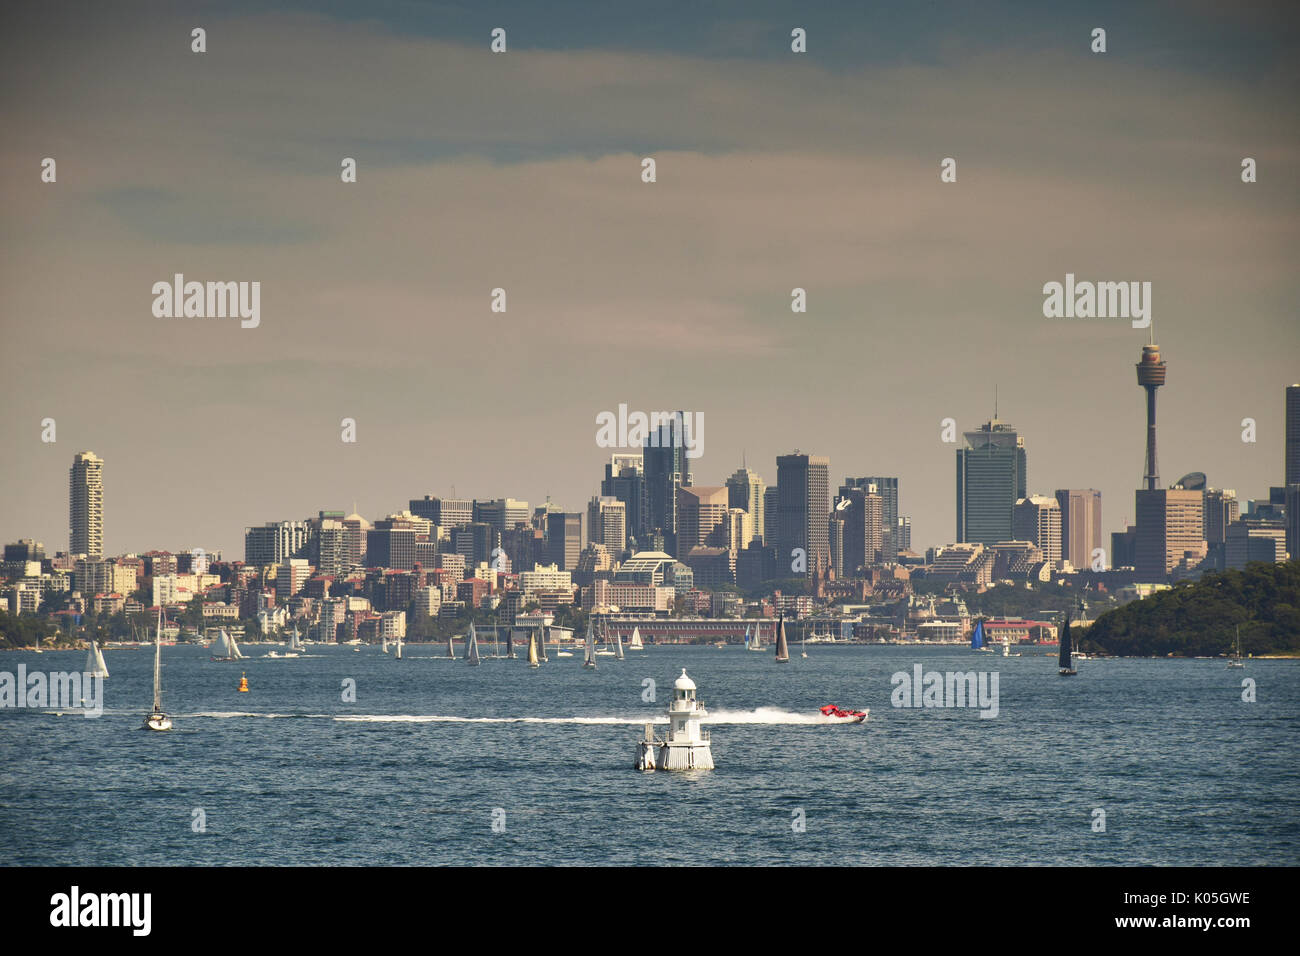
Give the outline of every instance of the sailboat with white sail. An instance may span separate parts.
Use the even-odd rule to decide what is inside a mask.
[[[614,656],[615,652],[610,646],[607,626],[607,622],[602,619],[601,634],[601,647],[595,652],[597,656]]]
[[[394,654],[394,660],[402,660],[402,650],[403,644],[401,634],[399,633],[395,635],[396,639]]]
[[[757,623],[754,626],[754,632],[747,649],[754,651],[763,651],[762,638],[762,631],[761,624]]]
[[[447,643],[448,658],[452,660],[456,660],[456,657],[454,649],[454,640],[452,636],[449,636]]]
[[[478,645],[475,625],[471,622],[466,650],[466,662],[473,666],[478,666],[480,662]]]
[[[211,652],[210,661],[225,662],[240,660],[243,656],[235,640],[224,628],[220,628],[218,636],[211,646]]]
[[[783,616],[778,617],[776,644],[775,647],[775,662],[780,663],[786,663],[790,661],[787,642],[786,631]]]
[[[161,691],[161,644],[162,612],[160,607],[158,617],[158,623],[155,638],[155,655],[153,675],[153,701],[152,710],[145,720],[145,728],[155,731],[166,731],[172,729],[172,719],[162,710]]]
[[[381,637],[381,649],[383,653],[389,653],[389,646],[386,634]]]
[[[801,633],[801,658],[805,659],[809,656],[806,651],[806,633],[807,627],[805,623]]]
[[[585,640],[583,669],[595,669],[597,665],[595,658],[595,646],[591,623],[589,619]]]
[[[84,671],[92,676],[107,678],[109,674],[102,652],[96,641],[92,637]]]
[[[615,658],[620,661],[625,659],[624,650],[621,637],[621,631],[615,629]]]
[[[629,650],[641,651],[645,648],[638,627],[634,626],[629,645]]]
[[[1244,668],[1244,662],[1241,655],[1240,634],[1240,629],[1237,624],[1235,634],[1235,641],[1234,650],[1227,667],[1234,668]]]
[[[540,662],[537,650],[537,631],[532,631],[529,636],[528,647],[528,665],[531,669],[540,667]]]

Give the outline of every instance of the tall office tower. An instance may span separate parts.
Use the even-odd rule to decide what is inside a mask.
[[[994,418],[977,430],[964,433],[965,447],[958,449],[956,462],[957,520],[956,543],[982,543],[988,545],[1013,539],[1012,516],[1016,501],[1026,496],[1027,459],[1023,441],[1013,427]]]
[[[842,579],[848,577],[845,567],[845,541],[846,529],[843,515],[833,510],[828,519],[828,561],[837,578]]]
[[[1156,390],[1166,383],[1166,363],[1160,358],[1159,347],[1153,342],[1143,347],[1141,361],[1136,365],[1138,384],[1146,390],[1147,434],[1144,485],[1146,490],[1157,490],[1159,482],[1156,442]]]
[[[376,521],[373,528],[367,533],[367,561],[369,566],[403,570],[412,570],[415,563],[416,530],[411,522],[398,518],[384,518]]]
[[[823,576],[829,564],[829,457],[805,455],[797,451],[777,458],[778,519],[776,540],[778,565],[790,567],[793,561],[792,553],[797,547],[805,552],[808,576]]]
[[[1053,570],[1059,569],[1062,558],[1062,510],[1056,498],[1035,495],[1018,500],[1013,510],[1013,530],[1014,540],[1032,542],[1041,552]]]
[[[474,520],[474,501],[467,499],[441,498],[426,495],[421,499],[410,499],[409,509],[414,515],[424,518],[441,527],[452,528],[468,524]]]
[[[451,530],[450,538],[451,552],[464,556],[466,566],[472,570],[482,563],[490,563],[493,551],[501,545],[502,535],[492,526],[485,522],[473,522]]]
[[[624,502],[626,517],[626,535],[642,543],[646,526],[645,511],[647,503],[645,494],[644,463],[642,454],[617,453],[611,456],[611,462],[605,466],[605,476],[601,484],[600,492],[602,497],[612,497]]]
[[[591,499],[588,508],[588,537],[589,543],[602,545],[613,559],[617,559],[627,547],[626,503],[616,497],[610,496],[598,496]]]
[[[1222,545],[1226,542],[1227,527],[1239,517],[1239,502],[1233,489],[1220,490],[1211,488],[1204,491],[1204,506],[1203,529],[1206,542],[1209,546]]]
[[[544,561],[546,554],[546,544],[544,532],[540,529],[529,526],[508,529],[502,536],[501,546],[510,561],[511,567],[517,571],[531,570],[535,565]]]
[[[678,489],[678,534],[679,560],[683,559],[695,547],[718,546],[723,531],[718,531],[724,524],[729,505],[729,490],[723,486],[695,486]]]
[[[777,535],[779,507],[779,492],[776,484],[764,489],[763,500],[763,519],[761,525],[756,524],[755,531],[757,535],[761,531],[764,545],[775,546]]]
[[[719,546],[738,552],[744,550],[749,544],[755,540],[753,515],[744,508],[732,507],[727,510],[724,522]]]
[[[910,517],[904,516],[899,516],[897,524],[898,532],[899,550],[910,552],[912,547],[911,532],[911,521]]]
[[[841,576],[852,576],[862,567],[896,559],[896,551],[892,558],[886,558],[887,541],[893,540],[895,536],[886,530],[883,523],[884,501],[874,484],[858,485],[859,479],[846,479],[836,497],[834,515],[842,518],[844,526],[843,567],[836,566]]]
[[[866,562],[873,563],[876,559],[883,563],[894,563],[901,546],[898,537],[898,477],[871,476],[858,478],[846,477],[841,488],[841,495],[847,487],[868,489],[874,486],[875,492],[882,498],[882,523],[884,534],[880,548],[879,558]]]
[[[1285,393],[1285,436],[1284,487],[1288,487],[1292,484],[1300,483],[1300,384],[1294,384],[1287,387]]]
[[[550,511],[546,517],[546,528],[548,560],[556,565],[559,570],[572,572],[577,569],[579,556],[582,550],[582,513],[568,513],[560,511]]]
[[[103,556],[103,461],[89,450],[76,455],[69,473],[70,507],[70,555],[83,554],[94,557]]]
[[[660,424],[647,438],[643,451],[647,531],[659,531],[664,535],[666,552],[680,558],[676,547],[678,490],[692,484],[686,453],[684,412],[678,411],[666,422]]]
[[[307,522],[293,521],[269,522],[261,526],[245,528],[245,563],[258,566],[278,564],[292,558],[306,557],[309,540],[309,530]]]
[[[368,520],[355,512],[342,519],[344,536],[343,559],[347,567],[365,566],[365,550],[368,533],[372,526]]]
[[[1163,583],[1173,569],[1181,563],[1189,552],[1206,555],[1203,512],[1204,496],[1203,491],[1179,489],[1139,489],[1136,493],[1136,523],[1134,564],[1138,582]]]
[[[1101,493],[1093,489],[1058,489],[1055,493],[1061,516],[1061,559],[1069,562],[1077,571],[1091,569],[1093,549],[1102,548]]]
[[[1286,561],[1286,547],[1287,527],[1281,519],[1245,517],[1228,526],[1225,548],[1227,568],[1241,570],[1252,562],[1279,563]]]
[[[528,502],[510,498],[500,498],[487,501],[474,501],[472,507],[473,521],[487,523],[499,534],[522,523],[527,525],[531,514]]]
[[[754,536],[762,536],[764,527],[765,482],[758,474],[743,466],[725,481],[729,497],[729,507],[743,509],[751,515]],[[741,548],[748,547],[749,541],[742,543]]]

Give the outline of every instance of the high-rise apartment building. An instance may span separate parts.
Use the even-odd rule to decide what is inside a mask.
[[[70,555],[85,555],[96,557],[103,556],[103,460],[89,450],[76,455],[69,476],[70,506]]]
[[[987,545],[1013,539],[1012,521],[1015,502],[1026,496],[1027,459],[1024,444],[1013,427],[994,418],[978,429],[964,433],[965,445],[956,452],[957,518],[956,543],[982,543]]]
[[[250,565],[263,566],[280,563],[294,557],[305,557],[309,541],[309,527],[306,521],[281,521],[245,528],[245,562]]]
[[[829,458],[804,454],[797,452],[777,457],[778,508],[776,541],[779,564],[791,565],[795,549],[802,549],[806,558],[807,576],[824,575],[829,564]]]
[[[627,542],[626,503],[616,497],[610,496],[598,496],[591,499],[588,508],[588,537],[589,543],[602,545],[614,559],[626,550]]]

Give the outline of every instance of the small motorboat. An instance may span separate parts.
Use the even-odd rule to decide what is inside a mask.
[[[847,710],[834,705],[826,705],[818,709],[825,716],[840,719],[851,719],[851,722],[858,723],[862,723],[868,718],[868,711]]]

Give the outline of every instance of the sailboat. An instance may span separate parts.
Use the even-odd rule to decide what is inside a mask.
[[[538,649],[540,661],[544,663],[549,661],[546,649],[546,634],[547,632],[545,627],[542,627],[537,630],[538,636]]]
[[[624,650],[621,638],[621,631],[616,629],[615,634],[615,656],[617,660],[624,660]]]
[[[106,679],[109,675],[102,653],[95,640],[92,638],[90,644],[85,671],[92,676],[97,676]]]
[[[639,628],[634,626],[634,629],[630,639],[629,650],[644,650],[644,645],[641,637],[639,633]]]
[[[755,624],[754,628],[754,632],[751,640],[748,649],[754,651],[763,651],[761,636],[761,624]]]
[[[778,620],[777,632],[775,650],[775,662],[780,663],[785,663],[790,661],[783,615]]]
[[[591,623],[589,619],[585,640],[585,655],[583,665],[584,669],[595,669],[597,665],[595,659],[595,646]]]
[[[396,635],[396,640],[394,654],[394,660],[402,660],[402,641],[400,633]]]
[[[972,631],[971,648],[978,651],[992,651],[991,647],[986,646],[985,642],[984,621],[981,617],[976,623],[974,630]]]
[[[1071,612],[1067,610],[1064,615],[1059,647],[1059,676],[1075,676],[1077,672],[1073,665],[1070,627],[1071,617]]]
[[[166,731],[172,729],[172,719],[162,711],[161,692],[161,635],[162,613],[160,607],[158,617],[158,625],[155,638],[155,655],[153,675],[153,703],[151,712],[146,718],[144,727],[154,731]]]
[[[454,646],[453,637],[449,635],[447,647],[449,659],[453,660],[457,659],[454,652]]]
[[[218,637],[211,646],[212,653],[209,660],[221,662],[238,660],[243,657],[235,641],[224,628],[220,628]]]
[[[1244,668],[1244,663],[1241,656],[1239,625],[1236,625],[1235,642],[1234,651],[1228,664],[1232,668]]]
[[[297,625],[296,622],[292,633],[289,651],[292,653],[297,653],[301,652],[303,648],[299,636]]]
[[[540,663],[537,651],[537,632],[532,632],[529,637],[528,648],[528,665],[531,669],[540,667]]]
[[[751,629],[749,625],[747,625],[744,637],[743,645],[745,650],[751,649]]]
[[[594,653],[599,656],[614,656],[614,651],[610,648],[608,635],[607,622],[602,621],[601,635],[602,637],[601,644],[601,648]]]
[[[472,621],[467,642],[466,655],[466,659],[467,663],[477,667],[480,663],[478,645],[475,626]]]
[[[806,659],[808,656],[806,650],[806,624],[801,632],[801,658]]]
[[[383,653],[388,653],[389,649],[387,636],[383,634],[381,642],[381,648]]]

